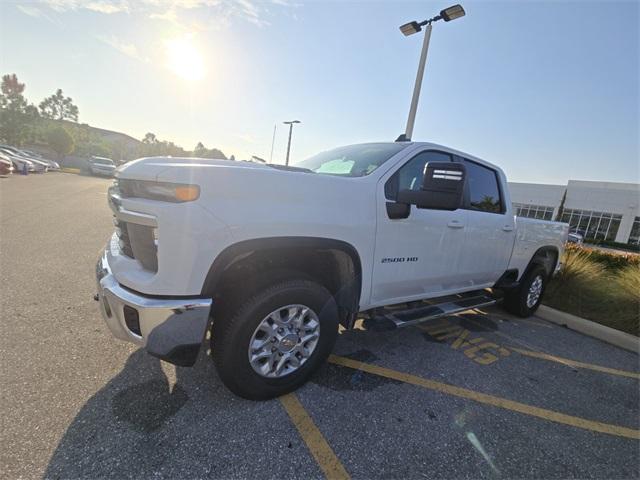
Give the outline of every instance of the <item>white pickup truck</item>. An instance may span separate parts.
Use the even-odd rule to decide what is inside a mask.
[[[499,168],[473,156],[436,144],[412,142],[355,144],[326,151],[293,166],[188,158],[144,158],[119,167],[108,197],[117,229],[97,265],[98,295],[102,314],[114,336],[141,345],[151,354],[176,365],[193,366],[209,329],[212,356],[223,383],[238,395],[253,399],[272,398],[299,387],[326,358],[334,346],[340,325],[349,329],[359,317],[383,318],[400,327],[501,301],[509,311],[528,317],[537,309],[549,277],[557,270],[569,227],[565,224],[514,217],[504,172]]]

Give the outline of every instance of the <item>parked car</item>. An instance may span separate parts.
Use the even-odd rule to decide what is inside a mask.
[[[14,170],[14,168],[13,164],[10,159],[1,153],[0,154],[0,175],[6,176],[12,174]]]
[[[502,301],[506,310],[526,318],[539,307],[548,279],[558,269],[568,232],[567,224],[515,217],[505,175],[499,167],[465,153],[431,143],[399,142],[352,145],[323,152],[294,166],[182,158],[143,158],[120,168],[107,197],[118,227],[97,265],[98,296],[103,317],[115,337],[143,346],[150,354],[178,365],[193,365],[207,331],[211,328],[211,353],[224,385],[243,398],[264,399],[284,394],[302,385],[328,356],[336,341],[339,325],[350,329],[361,316],[381,317],[398,328]]]
[[[48,166],[48,171],[60,171],[60,165],[56,161],[46,158],[39,154],[30,150],[20,149],[19,151],[26,157],[30,159],[34,159],[46,163]]]
[[[44,168],[42,166],[34,164],[33,162],[23,157],[14,154],[0,146],[0,153],[5,157],[9,159],[13,163],[15,171],[22,172],[26,168],[29,173],[36,172],[44,172]]]
[[[113,176],[115,171],[116,167],[112,159],[103,157],[93,156],[88,160],[89,170],[90,175],[100,175]]]
[[[584,242],[584,236],[579,233],[575,231],[571,232],[569,232],[567,240],[570,243],[583,244]]]
[[[4,152],[12,157],[13,161],[15,158],[27,160],[32,163],[34,167],[34,171],[37,173],[46,173],[49,169],[49,165],[47,162],[29,157],[18,149],[14,147],[3,146],[0,146],[0,150],[4,151]]]

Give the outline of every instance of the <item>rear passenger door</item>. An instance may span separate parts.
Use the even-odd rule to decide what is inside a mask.
[[[456,161],[460,161],[465,164],[467,173],[466,178],[464,207],[467,211],[467,223],[464,252],[462,256],[461,267],[471,286],[482,288],[493,285],[498,278],[504,273],[508,266],[515,239],[515,221],[510,208],[507,208],[498,171],[474,161],[456,156]]]

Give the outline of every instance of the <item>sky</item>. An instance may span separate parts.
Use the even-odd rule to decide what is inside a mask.
[[[59,88],[73,98],[80,111],[80,122],[142,138],[147,131],[190,150],[199,142],[240,159],[253,155],[284,164],[288,131],[282,121],[301,120],[294,128],[291,151],[292,162],[335,146],[370,141],[392,141],[404,131],[422,42],[422,34],[404,37],[397,27],[409,21],[433,17],[450,2],[251,0],[0,0],[0,74],[15,73],[26,86],[25,96],[36,104]],[[461,150],[501,166],[511,181],[564,184],[568,179],[640,182],[640,15],[639,2],[463,1],[466,17],[434,25],[413,139],[438,143]],[[271,153],[274,124],[276,129],[273,157]]]

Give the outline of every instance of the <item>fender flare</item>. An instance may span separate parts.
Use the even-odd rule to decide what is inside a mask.
[[[548,275],[551,276],[555,270],[560,255],[559,250],[556,246],[549,245],[538,248],[532,257],[520,278],[521,279],[533,266],[540,265],[544,267],[548,270]],[[552,254],[554,258],[549,264],[548,260],[548,254]]]
[[[205,278],[201,292],[202,296],[208,296],[216,289],[222,276],[227,269],[236,262],[245,258],[254,252],[275,249],[287,249],[302,248],[324,250],[337,250],[343,252],[350,258],[353,265],[355,285],[352,286],[355,295],[353,309],[353,313],[357,313],[361,294],[362,282],[362,266],[359,254],[354,246],[345,241],[320,237],[288,237],[269,237],[244,240],[231,245],[224,249],[213,261]]]

